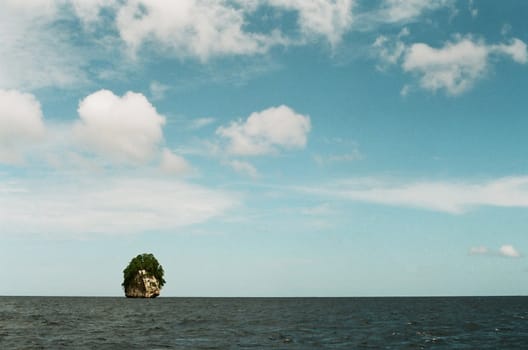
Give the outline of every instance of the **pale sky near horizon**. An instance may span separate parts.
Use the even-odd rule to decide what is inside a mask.
[[[167,281],[161,296],[303,296],[520,295],[528,292],[528,137],[528,48],[528,1],[400,0],[46,0],[30,1],[0,0],[0,257],[3,279],[0,295],[121,295],[122,270],[137,253],[152,252],[164,267]]]

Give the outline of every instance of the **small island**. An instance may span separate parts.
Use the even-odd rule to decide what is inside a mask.
[[[164,277],[164,270],[153,254],[144,253],[138,255],[131,260],[127,267],[123,270],[124,278],[122,285],[124,289],[126,297],[133,298],[154,298],[160,295],[160,291],[165,283]]]

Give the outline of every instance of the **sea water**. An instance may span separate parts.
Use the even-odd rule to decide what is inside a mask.
[[[528,349],[528,297],[382,298],[177,298],[137,299],[90,297],[0,297],[0,349],[262,349]]]

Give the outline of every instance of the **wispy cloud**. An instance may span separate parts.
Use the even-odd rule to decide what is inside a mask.
[[[510,258],[520,258],[522,255],[514,246],[509,244],[505,244],[500,247],[497,251],[491,250],[484,246],[471,247],[469,251],[469,255],[475,255],[496,256],[500,256]]]
[[[44,0],[40,1],[0,1],[0,62],[0,88],[23,88],[27,90],[49,86],[64,87],[76,86],[85,82],[87,78],[84,69],[87,63],[86,56],[81,55],[79,51],[71,49],[71,41],[66,31],[62,31],[51,24],[59,17],[59,8],[54,0]]]
[[[371,10],[355,14],[354,29],[365,31],[373,31],[384,25],[400,25],[419,21],[425,19],[427,14],[444,9],[448,9],[451,13],[456,14],[455,0],[382,0],[377,7]]]
[[[325,216],[333,213],[334,211],[330,205],[329,203],[323,203],[316,206],[303,208],[301,211],[302,214],[308,216]]]
[[[335,163],[350,162],[356,161],[364,159],[363,155],[358,149],[354,149],[348,153],[338,154],[333,154],[325,155],[317,154],[312,157],[318,165],[323,165],[331,163]]]
[[[469,250],[469,254],[472,255],[485,255],[489,254],[489,250],[487,247],[483,246],[478,246],[474,247],[471,247]]]
[[[175,153],[168,149],[164,149],[162,153],[160,166],[163,172],[174,175],[185,175],[190,174],[194,172],[194,170],[187,160],[181,156]]]
[[[152,81],[149,86],[150,94],[152,100],[162,100],[165,96],[166,92],[170,90],[170,86],[161,83],[157,81]]]
[[[429,210],[454,214],[461,214],[482,206],[509,207],[519,207],[528,208],[528,176],[518,176],[516,177],[506,177],[488,181],[477,182],[461,181],[434,181],[400,182],[373,178],[359,179],[351,179],[324,186],[297,188],[303,192],[324,197],[336,198],[345,200],[375,203],[382,205],[398,206]]]
[[[251,163],[244,161],[237,160],[233,160],[228,163],[231,167],[234,170],[238,173],[246,175],[254,179],[258,177],[259,175],[258,170]]]
[[[239,200],[236,194],[207,188],[181,181],[154,177],[134,176],[129,174],[127,177],[119,176],[63,178],[59,181],[20,180],[0,179],[0,220],[3,234],[39,234],[77,237],[92,234],[111,234],[122,235],[142,233],[154,230],[168,231],[203,222],[222,215],[239,204]]]
[[[415,20],[420,17],[423,13],[440,9],[441,8],[453,6],[454,0],[384,0],[377,14],[379,20],[389,23],[396,23],[409,22]]]
[[[200,118],[194,119],[190,122],[190,126],[188,126],[192,129],[200,129],[209,125],[213,124],[216,120],[215,118],[209,117],[203,117],[205,118]]]

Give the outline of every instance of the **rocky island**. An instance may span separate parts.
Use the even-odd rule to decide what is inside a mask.
[[[124,278],[122,285],[124,289],[126,297],[135,298],[153,298],[160,295],[160,291],[165,282],[163,277],[164,273],[162,266],[158,262],[156,258],[151,254],[144,253],[133,258],[123,272]]]

